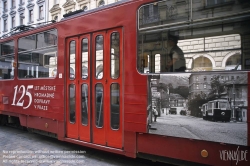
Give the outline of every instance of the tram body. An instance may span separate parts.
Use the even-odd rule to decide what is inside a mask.
[[[152,121],[152,103],[163,98],[153,98],[152,93],[159,88],[159,78],[165,81],[172,73],[163,71],[164,67],[158,67],[164,65],[155,58],[160,54],[160,59],[165,59],[159,50],[163,50],[167,32],[172,26],[174,31],[179,28],[195,28],[197,26],[189,27],[184,20],[186,14],[178,15],[177,5],[186,6],[188,10],[192,1],[178,3],[169,0],[165,1],[144,0],[136,1],[129,0],[119,2],[96,9],[70,16],[59,22],[18,33],[0,40],[1,49],[0,62],[0,124],[20,123],[21,126],[26,127],[32,131],[54,137],[60,140],[123,155],[134,158],[139,157],[176,164],[181,164],[185,163],[194,164],[221,165],[249,165],[249,156],[250,134],[249,130],[245,130],[243,138],[238,142],[226,142],[215,140],[182,136],[182,131],[176,136],[169,128],[164,129],[170,134],[151,133],[150,126],[159,124]],[[167,5],[173,7],[162,11],[173,9],[173,13],[180,17],[177,24],[173,24],[174,17],[167,16],[171,19],[160,22],[154,22],[156,17],[142,18],[143,13],[147,15],[156,9],[160,10]],[[241,68],[247,71],[239,71],[243,79],[247,78],[247,83],[243,83],[246,90],[250,89],[248,85],[250,76],[247,70],[247,48],[241,51],[245,56]],[[176,76],[183,74],[192,74],[192,63],[197,56],[190,53],[186,57],[187,72],[173,74]],[[239,150],[245,155],[238,161],[227,156],[223,156],[225,151],[232,152]],[[237,14],[233,15],[236,21],[250,21],[249,11],[240,12],[242,20],[237,18]],[[221,32],[216,35],[231,35],[239,31],[231,31],[231,27],[226,27],[227,32]],[[218,22],[207,23],[200,18],[196,25],[205,27]],[[197,38],[202,37],[202,33],[190,33],[188,39],[193,35]],[[249,2],[235,0],[235,4],[244,3],[249,5]],[[165,17],[166,13],[158,12],[157,17]],[[246,110],[248,119],[250,119],[249,107],[247,104]],[[234,1],[230,1],[227,6],[234,8]],[[190,116],[174,116],[173,118],[190,118]],[[187,100],[179,99],[178,105],[183,104]],[[244,128],[249,129],[249,122],[245,121]],[[249,94],[243,98],[249,103]],[[169,118],[161,113],[159,118]],[[247,24],[240,24],[244,29]],[[247,36],[242,45],[247,43]],[[165,88],[166,96],[170,94]],[[226,20],[229,24],[235,21]],[[204,12],[210,10],[210,8],[205,8]],[[208,33],[206,37],[213,35]],[[165,125],[170,127],[172,123]]]
[[[204,120],[221,121],[229,122],[231,118],[231,111],[228,100],[224,99],[219,99],[221,100],[216,100],[210,101],[207,103],[202,105],[202,109],[203,117]]]

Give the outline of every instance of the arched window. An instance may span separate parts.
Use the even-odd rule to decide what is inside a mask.
[[[203,57],[196,58],[194,61],[194,66],[193,70],[196,71],[208,71],[212,70],[212,65],[211,61],[207,58],[202,56]]]
[[[104,6],[105,4],[104,0],[101,0],[99,3],[98,7]]]
[[[241,62],[241,55],[238,53],[237,53],[233,55],[229,58],[228,59],[226,62],[226,69],[234,69],[235,68],[240,70],[241,66],[239,65]]]

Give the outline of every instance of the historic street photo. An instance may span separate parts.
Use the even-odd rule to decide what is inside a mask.
[[[209,73],[176,74],[174,75],[164,74],[160,74],[160,77],[156,78],[151,78],[149,85],[148,113],[149,133],[163,135],[186,138],[209,141],[240,145],[247,145],[247,109],[248,83],[247,85],[248,76],[246,72],[239,72],[235,73],[227,72],[223,72],[219,73],[215,72]]]

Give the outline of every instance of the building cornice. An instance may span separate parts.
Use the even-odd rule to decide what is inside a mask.
[[[12,11],[8,14],[13,15],[17,14],[16,13],[16,11]]]
[[[91,1],[89,0],[76,0],[77,3],[82,3],[80,4],[88,3]]]
[[[23,7],[19,7],[18,10],[18,12],[21,12],[25,10],[25,8]]]
[[[49,9],[50,13],[60,12],[61,11],[61,7],[60,9],[59,4],[54,5],[50,10]]]
[[[68,1],[61,6],[64,8],[65,8],[73,6],[76,4],[74,1],[70,0]]]
[[[30,3],[26,6],[29,10],[30,9],[34,8],[35,4],[34,3]]]
[[[8,14],[4,14],[3,13],[2,18],[7,18],[8,16]]]
[[[36,3],[39,4],[44,3],[46,1],[44,0],[37,0]]]

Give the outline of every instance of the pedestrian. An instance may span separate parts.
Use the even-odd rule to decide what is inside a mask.
[[[177,36],[169,35],[167,42],[167,60],[166,71],[171,72],[185,72],[186,68],[186,64],[183,51],[177,46],[178,41],[178,37]]]
[[[158,115],[158,110],[157,112],[156,107],[153,107],[153,113],[154,117],[154,121],[155,123]]]

